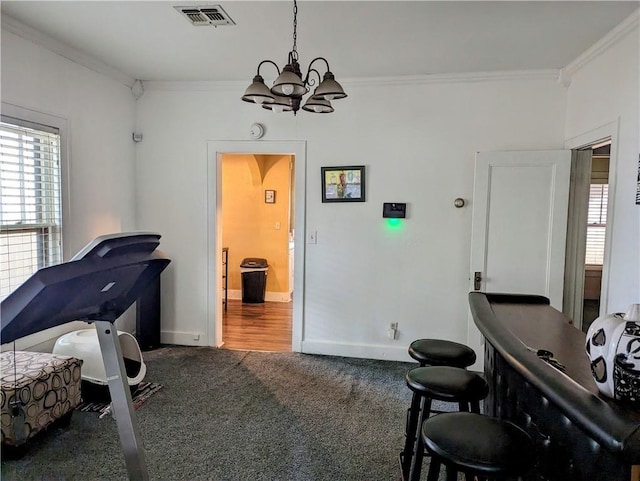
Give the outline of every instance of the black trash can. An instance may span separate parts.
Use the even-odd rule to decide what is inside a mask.
[[[266,278],[268,267],[266,259],[260,258],[244,258],[240,266],[242,281],[242,303],[264,303],[266,288]]]

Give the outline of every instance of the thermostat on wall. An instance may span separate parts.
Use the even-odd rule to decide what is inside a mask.
[[[406,203],[383,203],[383,218],[406,218]]]

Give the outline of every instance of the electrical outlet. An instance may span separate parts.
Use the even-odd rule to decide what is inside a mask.
[[[396,321],[395,323],[391,323],[389,328],[388,331],[388,335],[389,339],[393,340],[397,339],[397,332],[398,324]]]

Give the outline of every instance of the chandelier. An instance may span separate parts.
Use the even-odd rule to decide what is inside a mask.
[[[330,101],[347,97],[347,95],[330,70],[328,61],[322,57],[317,57],[312,60],[303,79],[298,59],[298,54],[296,46],[297,36],[297,2],[293,1],[293,48],[288,54],[288,62],[281,71],[276,63],[270,60],[264,60],[259,63],[256,75],[242,97],[243,101],[259,104],[264,108],[278,112],[293,111],[294,116],[300,108],[303,98],[316,83],[315,75],[320,83],[302,106],[303,110],[316,113],[330,113],[334,111]],[[279,73],[270,90],[264,83],[264,79],[260,74],[260,70],[263,64],[272,64]],[[323,78],[313,66],[317,62],[324,62],[326,69]]]

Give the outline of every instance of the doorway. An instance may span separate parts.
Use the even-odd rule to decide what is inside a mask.
[[[294,287],[294,248],[293,237],[295,230],[295,157],[287,154],[235,154],[226,153],[222,155],[221,178],[221,221],[224,270],[223,277],[224,303],[222,333],[222,347],[226,349],[291,352],[292,298]]]
[[[295,188],[292,202],[294,207],[290,217],[292,225],[290,240],[292,248],[293,265],[290,296],[292,300],[289,304],[291,311],[291,350],[299,353],[301,349],[303,328],[304,296],[304,273],[306,217],[306,141],[210,141],[207,146],[208,168],[208,213],[207,218],[208,234],[208,326],[207,337],[208,345],[219,347],[223,347],[224,301],[223,268],[222,253],[225,246],[223,240],[223,198],[222,179],[223,157],[228,154],[237,154],[257,156],[290,156],[294,159],[293,182]],[[277,204],[278,194],[277,189],[261,187],[261,202],[266,204],[272,194],[267,198],[264,190],[276,190],[275,197]],[[239,301],[241,305],[241,299],[228,299],[227,314],[234,302]],[[233,264],[239,264],[243,259],[236,259],[231,254],[229,267]],[[265,302],[272,302],[268,292],[265,295]],[[289,225],[283,225],[281,219],[280,230],[288,229]],[[248,317],[256,315],[247,311]],[[271,227],[276,228],[275,221]],[[256,163],[255,169],[260,169]]]
[[[594,316],[601,316],[608,312],[609,270],[611,251],[610,235],[613,229],[613,218],[616,183],[617,146],[619,125],[617,120],[567,140],[565,146],[572,151],[572,180],[568,221],[563,312],[577,328],[586,332]],[[604,169],[597,164],[607,163],[603,173],[594,173],[596,179],[593,183],[600,186],[598,191],[606,184],[606,206],[603,197],[598,201],[594,200],[598,208],[598,218],[589,217],[592,178],[592,163],[596,171]],[[587,222],[592,222],[591,231],[596,231],[600,243],[598,257],[587,260]],[[587,300],[590,305],[585,308],[585,283],[587,271],[591,271],[588,297],[597,297]],[[592,264],[595,268],[587,267]],[[582,314],[588,310],[587,315]],[[591,276],[594,270],[596,274]]]
[[[567,251],[564,311],[577,327],[586,333],[589,327],[602,311],[603,275],[605,268],[605,259],[607,232],[607,214],[609,201],[611,156],[611,138],[606,138],[600,141],[574,150],[572,161],[572,177],[567,235]]]

